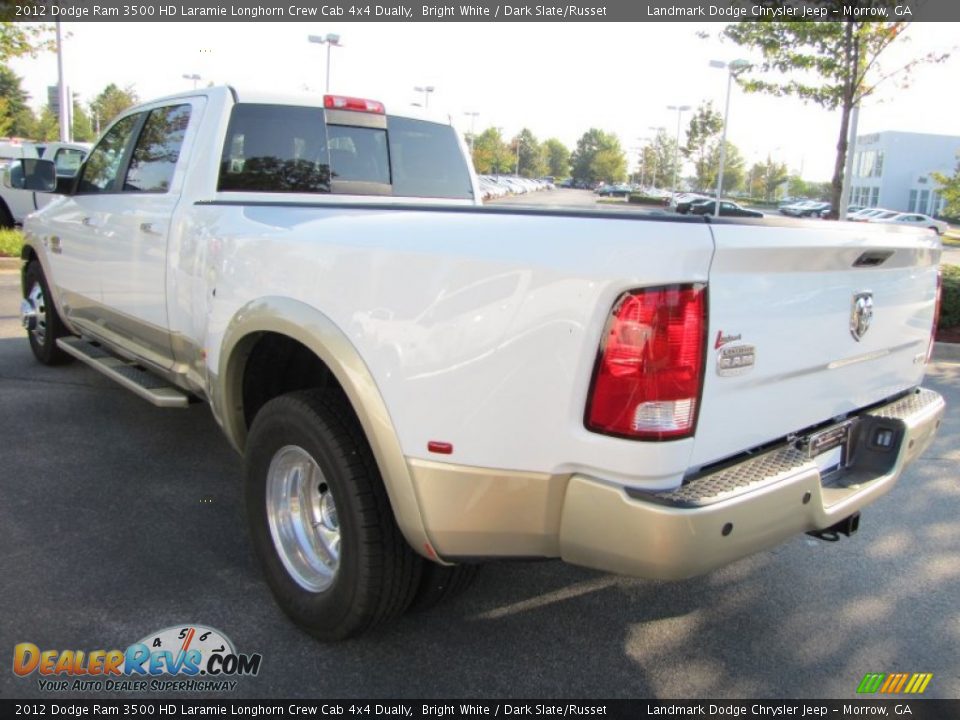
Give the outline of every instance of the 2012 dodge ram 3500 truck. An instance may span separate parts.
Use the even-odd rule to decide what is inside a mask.
[[[128,110],[108,128],[83,165],[72,191],[31,216],[25,224],[22,314],[34,354],[44,364],[78,357],[161,407],[203,399],[246,464],[244,492],[251,536],[273,594],[292,619],[321,638],[344,638],[398,615],[413,603],[430,604],[468,582],[473,563],[490,558],[552,557],[617,573],[668,579],[698,574],[801,534],[855,531],[860,510],[883,494],[932,440],[945,408],[939,395],[920,386],[929,352],[938,293],[939,240],[933,233],[855,224],[754,221],[478,206],[478,187],[463,144],[449,124],[387,112],[376,102],[345,97],[283,98],[215,88],[162,99]]]

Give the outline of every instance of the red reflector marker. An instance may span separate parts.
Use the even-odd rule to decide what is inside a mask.
[[[632,291],[621,296],[613,307],[602,342],[587,403],[585,422],[587,428],[600,433],[635,439],[660,440],[688,437],[693,434],[701,391],[704,364],[706,319],[706,291],[703,285],[675,285]]]
[[[453,450],[453,447],[451,443],[436,441],[429,441],[427,445],[427,451],[440,454],[452,454]]]
[[[347,110],[380,114],[385,114],[385,109],[383,104],[377,101],[345,96],[324,95],[324,108],[333,109]]]

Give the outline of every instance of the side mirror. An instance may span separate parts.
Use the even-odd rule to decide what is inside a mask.
[[[16,159],[9,162],[2,174],[2,185],[7,188],[43,192],[54,192],[57,188],[57,179],[55,163],[49,160],[35,159]]]

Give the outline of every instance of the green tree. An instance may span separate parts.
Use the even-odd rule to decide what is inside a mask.
[[[623,179],[626,173],[626,157],[616,135],[592,127],[580,137],[571,158],[573,176],[578,179],[593,182],[600,180],[615,181]]]
[[[29,96],[21,87],[22,79],[4,65],[0,64],[0,97],[5,101],[0,109],[0,135],[6,136],[29,137],[33,135],[35,121],[34,114],[27,104]]]
[[[652,187],[662,189],[672,188],[677,155],[677,145],[675,139],[669,136],[664,128],[660,128],[652,140],[643,149],[645,182]]]
[[[726,149],[724,161],[724,169],[722,193],[728,193],[738,190],[745,185],[745,161],[737,147],[729,141],[726,141]],[[702,188],[715,192],[719,170],[719,153],[720,145],[718,141],[712,148],[708,159],[707,172],[703,179],[707,182]]]
[[[92,142],[95,138],[95,134],[92,125],[90,117],[79,103],[74,100],[72,122],[72,136],[75,141],[80,142]]]
[[[774,162],[768,155],[766,161],[754,163],[748,172],[747,189],[750,197],[771,200],[776,197],[778,188],[786,182],[788,178],[787,164]]]
[[[932,51],[891,71],[882,70],[878,60],[909,26],[909,22],[880,22],[845,19],[837,22],[767,21],[749,20],[727,25],[723,35],[740,45],[761,52],[762,62],[737,77],[737,81],[747,92],[764,92],[779,96],[792,95],[830,110],[841,109],[840,126],[832,184],[831,201],[834,209],[839,208],[847,149],[851,109],[874,92],[879,84],[892,77],[905,76],[919,63],[942,62],[949,54]],[[899,0],[862,0],[856,7],[869,6],[887,11],[891,15]],[[845,0],[813,0],[821,7],[843,18]],[[754,0],[755,5],[773,7],[783,4],[778,0]]]
[[[492,127],[485,130],[476,137],[473,150],[473,159],[476,172],[480,174],[496,174],[509,172],[513,166],[513,158],[509,146],[504,142],[499,128]]]
[[[45,105],[42,109],[33,131],[32,137],[39,141],[55,141],[59,139],[59,121],[57,116],[49,105]]]
[[[90,103],[90,111],[98,121],[100,127],[105,128],[117,115],[138,102],[138,97],[132,85],[122,89],[112,83],[105,87],[103,91]]]
[[[551,175],[557,180],[568,177],[570,172],[570,151],[561,141],[555,138],[550,138],[543,143],[543,147],[547,165],[547,174]]]
[[[808,198],[810,191],[808,184],[798,175],[792,175],[787,178],[787,193],[790,197],[799,198]]]
[[[712,187],[711,177],[716,178],[720,134],[723,128],[723,119],[720,113],[714,110],[711,102],[705,102],[700,105],[693,115],[688,128],[686,144],[680,149],[684,156],[694,164],[694,184],[702,191]]]
[[[530,129],[524,128],[514,140],[512,144],[515,160],[515,167],[517,174],[526,177],[540,177],[546,174],[547,165],[542,147]],[[520,162],[516,162],[517,157]]]
[[[53,37],[54,27],[48,23],[28,23],[4,21],[0,23],[0,63],[5,63],[10,59],[24,56],[35,57],[41,52],[55,50],[55,41]]]
[[[939,172],[935,172],[931,174],[932,177],[938,185],[938,192],[945,201],[945,205],[942,214],[952,218],[960,217],[960,159],[959,159],[953,175],[949,176]]]

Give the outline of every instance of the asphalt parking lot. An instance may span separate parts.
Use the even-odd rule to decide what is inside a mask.
[[[250,550],[242,520],[239,490],[240,463],[203,405],[171,411],[152,407],[80,364],[48,369],[35,363],[17,320],[19,275],[0,271],[0,599],[0,698],[51,697],[39,691],[36,678],[19,679],[9,670],[13,646],[22,641],[53,649],[123,648],[155,630],[184,623],[201,623],[223,630],[241,652],[264,654],[260,676],[243,680],[232,697],[386,698],[471,697],[852,698],[865,672],[933,672],[926,697],[960,698],[960,479],[960,364],[932,365],[927,384],[945,395],[950,408],[936,443],[889,494],[865,512],[859,534],[831,545],[804,536],[703,577],[670,584],[626,579],[550,562],[497,563],[484,567],[470,594],[434,612],[406,616],[398,625],[356,641],[323,646],[293,627],[274,605]]]

